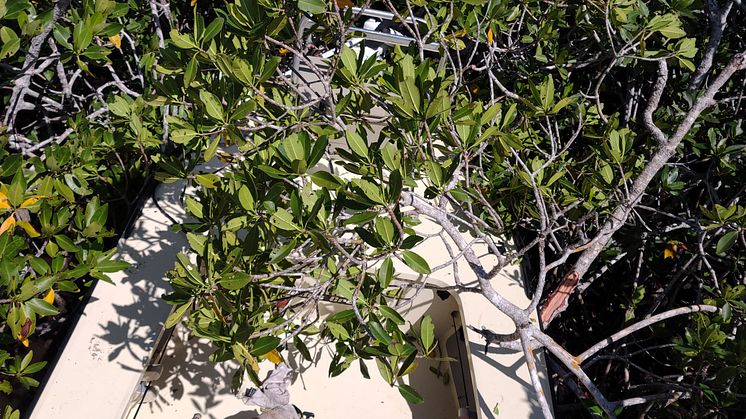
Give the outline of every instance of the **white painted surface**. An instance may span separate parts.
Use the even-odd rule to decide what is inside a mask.
[[[94,419],[121,418],[130,403],[130,399],[140,380],[164,321],[171,307],[161,299],[167,288],[165,272],[173,267],[176,253],[186,248],[186,240],[182,235],[169,231],[172,222],[158,209],[151,198],[145,204],[141,217],[136,222],[130,237],[119,244],[119,254],[132,265],[128,270],[110,275],[116,285],[100,282],[96,283],[91,297],[47,383],[44,387],[30,417],[34,419],[65,419],[79,418]],[[159,185],[156,194],[161,209],[177,220],[183,219],[183,210],[178,198],[184,183]]]

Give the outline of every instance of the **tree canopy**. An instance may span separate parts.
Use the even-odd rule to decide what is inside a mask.
[[[298,334],[316,334],[335,346],[334,376],[358,361],[374,360],[384,380],[394,385],[418,357],[431,355],[430,325],[412,334],[397,311],[396,260],[418,274],[423,287],[437,270],[456,270],[456,261],[463,259],[479,280],[476,287],[458,283],[453,292],[478,292],[515,323],[516,332],[506,336],[480,329],[487,342],[524,353],[543,414],[553,416],[533,361],[537,350],[546,350],[557,383],[556,400],[567,404],[570,390],[590,411],[612,417],[630,411],[675,416],[679,411],[718,416],[743,412],[745,341],[743,329],[746,208],[743,204],[746,35],[738,21],[746,15],[742,1],[500,1],[496,0],[351,2],[339,0],[188,2],[153,0],[148,2],[0,0],[4,120],[0,205],[4,212],[0,236],[5,340],[1,371],[28,386],[37,383],[27,375],[42,369],[18,347],[33,336],[38,317],[56,315],[53,290],[74,292],[85,278],[107,279],[106,273],[126,266],[113,258],[111,236],[125,227],[126,220],[108,215],[110,205],[132,211],[149,178],[166,183],[184,179],[197,190],[183,202],[192,221],[174,227],[187,235],[191,250],[179,256],[169,277],[174,291],[164,298],[175,307],[165,326],[183,321],[193,334],[213,341],[216,361],[234,360],[242,366],[233,383],[238,387],[244,373],[256,381],[259,357],[280,358],[288,343],[307,354]],[[531,304],[521,308],[495,290],[492,281],[506,266],[523,265]],[[393,46],[360,39],[367,7],[391,13],[393,24],[379,30],[412,40]],[[452,261],[432,261],[417,248],[425,236],[416,228],[424,219],[437,224],[444,239],[453,245]],[[314,308],[331,295],[351,308],[319,323]],[[497,263],[485,267],[473,247],[485,245]],[[420,401],[416,389],[400,385],[400,393],[411,402]],[[225,165],[209,171],[198,164],[218,157]],[[475,240],[467,243],[459,230],[468,225]],[[673,360],[661,367],[652,352]],[[620,388],[609,376],[627,380]],[[10,377],[1,388],[12,391]]]

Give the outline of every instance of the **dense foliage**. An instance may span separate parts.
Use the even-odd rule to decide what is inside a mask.
[[[364,3],[394,14],[394,29],[415,41],[378,51],[348,44],[363,19],[350,2],[299,1],[139,2],[0,0],[5,113],[0,199],[4,212],[0,235],[5,354],[3,390],[37,383],[27,375],[44,367],[27,361],[23,343],[32,338],[38,316],[55,316],[54,291],[75,291],[83,278],[101,278],[124,265],[114,260],[106,236],[124,223],[106,215],[114,205],[131,209],[150,170],[161,183],[184,179],[197,190],[184,204],[193,221],[175,227],[186,232],[191,252],[180,255],[170,277],[174,292],[165,298],[176,307],[165,324],[170,327],[183,320],[194,334],[214,342],[214,361],[235,360],[243,366],[233,383],[239,386],[244,373],[256,381],[258,358],[280,359],[290,343],[307,356],[300,333],[326,338],[336,353],[330,376],[373,360],[383,378],[392,385],[433,349],[432,325],[427,318],[411,329],[394,308],[399,293],[395,260],[419,274],[421,283],[454,264],[431,261],[418,248],[422,220],[435,221],[454,248],[453,260],[464,258],[480,282],[476,288],[459,285],[457,292],[479,292],[516,324],[517,334],[503,336],[483,331],[488,339],[533,358],[535,349],[546,348],[555,384],[556,413],[579,399],[592,413],[721,416],[744,413],[746,341],[743,322],[746,208],[743,203],[746,36],[738,22],[746,13],[740,1],[609,2],[407,1]],[[490,281],[507,265],[522,262],[532,287],[529,307],[517,307],[494,290]],[[463,224],[497,258],[496,266],[484,266],[458,230]],[[319,323],[315,310],[320,301],[331,298],[351,308]],[[420,401],[416,389],[399,384],[400,393],[411,402]],[[217,171],[197,166],[216,157],[224,163]],[[510,238],[516,245],[507,251],[495,237]],[[550,415],[546,398],[537,395],[546,415]],[[541,306],[541,325],[530,315]]]
[[[0,5],[1,65],[3,100],[0,170],[0,311],[3,321],[0,342],[0,390],[10,395],[2,398],[5,418],[19,413],[11,407],[28,404],[29,389],[39,385],[40,371],[55,354],[46,352],[56,329],[67,328],[85,289],[95,280],[110,281],[108,274],[122,269],[128,265],[115,257],[116,238],[126,229],[131,214],[135,213],[148,176],[150,154],[159,143],[131,135],[126,123],[115,120],[107,106],[107,100],[122,82],[112,68],[128,68],[144,83],[140,57],[147,49],[147,43],[139,37],[148,26],[136,5],[103,1],[91,2],[38,2],[1,0]],[[128,41],[123,45],[120,32]]]

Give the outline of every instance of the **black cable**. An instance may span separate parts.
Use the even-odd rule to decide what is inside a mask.
[[[466,384],[463,361],[464,360],[462,356],[461,351],[459,340],[459,331],[456,327],[455,320],[455,316],[459,314],[455,311],[451,313],[452,321],[453,326],[456,334],[457,344],[457,350],[459,358],[459,362],[461,369],[461,379],[464,390],[464,397],[466,400],[466,408],[470,408],[468,393],[469,393],[468,388]],[[465,341],[462,328],[461,333],[461,338]]]
[[[167,346],[171,339],[176,326],[175,326],[167,330],[168,335],[161,337],[166,339],[166,340],[160,353],[158,357],[157,364],[161,364],[161,362],[167,350]],[[133,417],[133,419],[136,419],[143,404],[146,396],[152,385],[153,380],[149,381],[144,391],[141,399],[138,404],[137,408]],[[150,363],[150,365],[154,365],[157,363]],[[146,369],[147,372],[147,366]]]

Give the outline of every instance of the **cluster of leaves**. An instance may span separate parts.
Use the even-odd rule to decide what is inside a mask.
[[[382,376],[393,386],[397,378],[410,372],[417,354],[428,356],[435,346],[432,321],[424,321],[416,338],[401,329],[405,320],[389,305],[388,290],[395,273],[393,259],[397,254],[409,269],[424,276],[431,272],[427,262],[411,249],[422,239],[411,229],[418,221],[400,214],[397,205],[403,186],[428,173],[437,187],[442,185],[441,165],[433,164],[421,169],[409,164],[398,148],[383,138],[373,143],[365,130],[342,131],[329,125],[322,113],[288,112],[281,124],[300,119],[304,129],[283,131],[272,129],[255,130],[250,136],[237,134],[241,128],[252,129],[245,117],[251,112],[280,113],[283,105],[295,102],[294,92],[284,91],[267,80],[280,64],[254,51],[251,61],[236,53],[223,55],[218,51],[243,44],[241,32],[234,29],[210,39],[209,48],[200,48],[199,31],[189,35],[171,32],[173,51],[164,53],[175,61],[163,61],[164,85],[179,86],[178,92],[167,88],[158,92],[168,101],[194,100],[194,108],[168,120],[179,142],[200,152],[199,157],[207,161],[216,155],[228,161],[220,176],[209,172],[189,173],[194,164],[181,160],[161,161],[159,177],[165,180],[188,176],[198,189],[194,196],[186,199],[186,210],[195,220],[183,225],[197,264],[182,254],[171,278],[175,292],[166,298],[177,307],[166,324],[171,327],[187,313],[191,332],[213,341],[218,350],[212,356],[215,361],[236,360],[242,365],[233,383],[238,386],[245,371],[257,381],[257,357],[276,356],[274,349],[291,340],[304,356],[311,358],[300,335],[320,333],[313,316],[317,302],[328,299],[356,306],[327,318],[320,336],[335,339],[337,351],[329,374],[340,375],[356,358],[367,375],[364,359],[375,358]],[[410,123],[413,112],[427,119],[427,103],[423,104],[413,78],[403,76],[415,72],[411,56],[399,53],[399,62],[381,82],[399,85],[392,100],[403,108],[400,123]],[[345,87],[362,89],[384,70],[346,48],[342,55],[344,73]],[[347,145],[336,150],[350,178],[340,177],[326,168],[330,137]],[[213,62],[221,72],[198,70],[177,75],[168,67],[185,61],[182,54],[195,54],[185,60],[200,67]],[[417,70],[424,78],[417,78],[423,91],[440,84],[427,62]],[[234,159],[218,149],[218,142],[237,143],[242,159]],[[401,394],[413,402],[422,401],[414,389],[400,383]],[[359,107],[339,104],[339,113],[360,112]],[[309,296],[300,307],[293,307],[293,297]],[[206,28],[223,25],[219,17]],[[314,278],[314,283],[298,282],[301,277]],[[445,94],[435,95],[435,101],[441,101]],[[420,146],[411,144],[412,153]]]
[[[155,39],[136,2],[122,3],[104,0],[76,2],[52,1],[2,0],[0,6],[1,83],[4,90],[0,128],[0,296],[0,389],[3,393],[4,418],[15,418],[21,414],[16,408],[29,402],[33,392],[27,391],[39,385],[39,373],[54,354],[47,351],[50,330],[61,327],[85,290],[96,280],[111,282],[109,274],[128,267],[115,254],[116,237],[125,229],[147,182],[150,163],[149,153],[161,144],[149,132],[159,132],[160,121],[153,123],[152,108],[144,113],[142,100],[128,98],[128,111],[140,106],[135,117],[127,115],[116,106],[121,97],[108,98],[115,93],[126,95],[117,84],[131,84],[131,78],[113,79],[106,70],[129,67],[141,84],[150,69],[147,58],[153,49],[148,39]],[[129,49],[121,40],[127,36]]]
[[[27,356],[20,347],[29,347],[29,342],[33,341],[38,319],[57,315],[61,312],[57,306],[64,303],[64,299],[54,298],[57,292],[78,293],[81,285],[94,278],[111,282],[106,274],[124,269],[128,264],[117,260],[111,247],[116,222],[110,218],[108,200],[135,198],[120,195],[116,188],[121,186],[130,169],[109,165],[109,159],[114,157],[115,149],[111,135],[92,138],[97,132],[90,132],[89,141],[72,139],[63,147],[51,147],[43,160],[37,157],[25,158],[18,154],[3,153],[0,180],[0,208],[2,220],[0,227],[0,286],[2,290],[2,315],[6,337],[3,345],[3,371],[16,378],[25,387],[38,385],[38,381],[22,375],[27,363],[20,369],[16,363]],[[5,379],[2,389],[10,394],[12,384]]]
[[[172,31],[157,70],[165,77],[152,103],[190,104],[169,118],[172,140],[195,152],[193,159],[209,160],[217,154],[227,163],[218,173],[193,171],[195,160],[173,159],[160,161],[160,179],[189,178],[199,191],[186,205],[195,222],[186,224],[194,259],[183,254],[171,278],[176,292],[167,299],[178,307],[169,320],[170,326],[185,316],[191,331],[216,343],[215,360],[236,359],[255,380],[256,359],[292,343],[303,353],[303,335],[319,333],[336,341],[332,375],[338,374],[357,360],[376,358],[382,377],[390,383],[409,370],[408,358],[429,354],[421,341],[399,330],[391,285],[393,262],[398,259],[414,272],[427,276],[433,269],[417,252],[416,220],[397,205],[405,192],[424,182],[426,199],[443,199],[478,216],[498,233],[524,241],[516,232],[541,231],[541,217],[556,216],[572,225],[556,229],[554,251],[590,238],[601,227],[597,220],[609,214],[624,197],[626,188],[639,174],[658,145],[643,124],[644,92],[649,90],[650,60],[664,60],[677,64],[663,104],[654,116],[661,128],[670,131],[697,96],[686,91],[700,50],[697,37],[708,30],[695,20],[703,13],[691,2],[613,2],[607,11],[590,2],[558,5],[464,2],[455,14],[445,2],[428,5],[420,29],[442,43],[442,56],[423,56],[414,43],[406,49],[393,48],[381,58],[345,46],[335,24],[349,24],[352,14],[315,2],[255,4],[238,0],[208,13],[195,13],[195,19]],[[713,109],[691,132],[674,165],[660,172],[646,204],[666,213],[670,205],[652,201],[670,195],[679,203],[691,177],[680,175],[691,158],[712,159],[704,144],[720,141],[717,153],[733,171],[739,171],[741,147],[727,141],[742,136],[733,105]],[[598,307],[615,301],[612,319],[624,318],[615,328],[639,320],[642,310],[660,306],[653,290],[669,273],[653,262],[642,269],[649,276],[597,300]],[[294,91],[293,58],[315,72],[310,52],[288,53],[301,47],[295,17],[311,18],[315,43],[340,52],[325,63],[321,92]],[[744,232],[735,222],[737,210],[715,216],[726,223],[708,231],[710,254],[740,259],[735,239]],[[685,303],[714,302],[734,317],[711,322],[740,325],[740,314],[729,301],[742,301],[742,297],[709,300],[688,293],[664,297],[668,308]],[[562,339],[586,332],[606,309],[593,307],[594,319],[576,320],[572,311],[553,333]],[[316,327],[313,306],[332,297],[354,307]],[[618,256],[640,231],[629,226],[602,256],[607,262]],[[646,235],[645,249],[656,249],[656,261],[674,235]],[[737,274],[718,277],[717,297],[739,281]],[[690,209],[713,204],[685,202],[675,213],[697,221]],[[681,328],[672,327],[659,340],[686,339]],[[389,115],[377,124],[369,116],[377,106]],[[479,52],[479,64],[457,68],[459,60],[470,60]],[[729,49],[737,52],[744,42],[734,34]],[[220,151],[221,143],[239,150],[233,156]],[[695,376],[686,364],[680,367],[685,380]],[[498,212],[480,211],[480,204],[489,202]],[[682,363],[716,362],[697,356]],[[500,55],[500,63],[489,63],[487,53]],[[700,397],[679,401],[704,406]],[[536,189],[550,209],[537,205]],[[731,81],[725,92],[737,90],[738,81]],[[725,334],[742,341],[735,328]],[[506,83],[499,92],[492,77]],[[738,185],[733,175],[725,189]],[[582,342],[601,337],[591,332]],[[726,365],[733,368],[738,359],[729,358]]]

